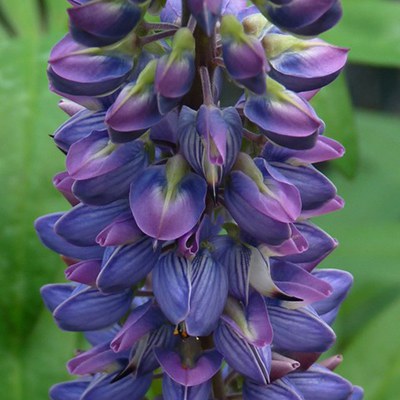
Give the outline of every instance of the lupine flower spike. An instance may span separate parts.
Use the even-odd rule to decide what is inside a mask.
[[[66,265],[65,275],[70,283],[50,284],[42,288],[43,301],[62,330],[83,332],[91,348],[73,356],[66,368],[77,379],[51,387],[51,400],[143,400],[160,387],[157,399],[178,400],[242,399],[247,400],[361,400],[363,391],[332,371],[341,361],[341,356],[323,357],[336,341],[331,326],[352,284],[352,276],[345,271],[315,268],[338,244],[309,219],[342,208],[344,204],[333,183],[312,164],[342,157],[344,148],[324,134],[325,125],[307,100],[337,77],[346,62],[347,49],[335,47],[313,36],[333,26],[342,15],[339,0],[254,0],[250,8],[245,0],[70,0],[68,33],[51,51],[48,70],[51,90],[63,96],[60,106],[70,118],[53,135],[56,146],[66,155],[66,169],[54,176],[54,185],[72,206],[70,210],[43,216],[36,221],[36,228],[43,245],[60,254]],[[235,98],[221,94],[235,84],[242,94]]]

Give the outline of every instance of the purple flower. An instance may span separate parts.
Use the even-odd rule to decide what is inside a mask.
[[[69,0],[70,32],[52,49],[48,71],[51,90],[66,98],[59,103],[70,119],[54,132],[54,143],[65,154],[66,169],[54,177],[53,184],[73,208],[38,218],[35,225],[41,243],[62,256],[68,283],[45,285],[41,291],[43,301],[62,330],[82,332],[91,346],[79,352],[67,363],[67,370],[80,378],[51,387],[51,400],[143,400],[155,379],[160,379],[163,400],[211,400],[239,395],[246,400],[270,399],[317,400],[362,399],[363,391],[331,371],[341,362],[341,356],[317,359],[334,344],[336,336],[331,326],[354,281],[346,271],[316,268],[336,247],[338,242],[314,224],[309,218],[339,210],[344,204],[333,183],[313,164],[341,158],[345,148],[323,134],[325,126],[308,101],[323,87],[337,77],[346,62],[347,50],[333,46],[317,38],[304,38],[324,31],[336,23],[341,13],[339,0],[256,0],[250,8],[245,0]],[[241,92],[234,98],[224,95],[227,80]],[[145,13],[160,15],[156,23]]]

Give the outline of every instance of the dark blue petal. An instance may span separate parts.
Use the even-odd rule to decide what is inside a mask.
[[[248,400],[305,400],[304,399],[299,390],[286,378],[277,380],[270,384],[266,385],[259,385],[255,383],[250,380],[246,380],[243,386],[243,400]]]
[[[52,312],[57,308],[57,306],[70,297],[75,287],[74,285],[70,284],[49,284],[42,287],[40,291],[43,300],[46,307]]]
[[[54,228],[55,225],[58,220],[66,214],[64,213],[54,213],[38,218],[35,222],[35,228],[40,239],[43,244],[50,249],[58,253],[71,258],[80,260],[97,259],[101,259],[103,255],[104,249],[96,244],[97,245],[83,246],[79,246],[69,243],[62,237],[55,233]]]
[[[54,134],[54,140],[58,147],[59,147],[65,151],[68,151],[71,145],[89,134],[94,130],[98,131],[106,128],[104,121],[105,116],[105,112],[101,111],[97,112],[84,109],[74,115],[66,122],[58,128]]]
[[[112,381],[116,377],[116,373],[111,375],[105,375],[92,383],[79,400],[141,400],[148,390],[152,381],[152,374],[148,374],[140,377],[134,378],[131,374],[115,382]]]
[[[55,225],[55,232],[69,242],[77,246],[91,246],[96,244],[96,236],[109,224],[128,209],[128,202],[125,200],[119,200],[104,206],[90,206],[81,204],[76,206],[60,218]]]
[[[153,272],[153,290],[157,301],[165,315],[172,323],[177,324],[184,321],[190,310],[190,295],[191,285],[189,271],[190,267],[190,263],[185,257],[180,257],[173,252],[170,252],[161,257],[155,266]]]
[[[173,380],[166,374],[164,374],[163,379],[162,387],[163,391],[163,398],[166,400],[175,400],[179,399],[194,400],[208,400],[211,395],[211,381],[206,382],[200,385],[194,386],[189,387],[181,385],[177,383]]]
[[[79,380],[67,382],[60,383],[55,385],[50,388],[49,395],[51,400],[80,400],[82,395],[91,382],[87,379],[84,380]]]
[[[140,140],[125,144],[126,152],[130,154],[130,159],[120,167],[112,171],[93,178],[76,181],[72,188],[73,192],[77,198],[86,204],[91,205],[102,205],[110,203],[124,197],[128,197],[130,185],[141,173],[148,163],[148,157],[144,150],[144,143]]]
[[[97,287],[104,293],[109,293],[124,290],[131,287],[146,277],[148,273],[152,270],[160,254],[160,248],[153,249],[153,240],[147,237],[143,237],[134,243],[117,247],[108,247],[104,255],[101,271],[97,279]]]
[[[113,294],[103,294],[95,289],[86,289],[70,297],[62,303],[55,309],[53,315],[61,329],[72,331],[83,331],[98,330],[106,327],[118,321],[129,309],[131,302],[131,291],[126,291]]]
[[[338,375],[323,367],[319,366],[313,366],[304,372],[293,372],[288,377],[290,381],[302,394],[305,400],[347,400],[351,394],[353,387],[348,381]]]
[[[273,344],[276,348],[288,351],[303,352],[323,352],[330,348],[334,343],[336,337],[332,329],[317,315],[304,308],[296,310],[288,309],[276,305],[268,304],[268,310],[274,334]]]
[[[267,384],[269,381],[269,376],[271,365],[271,351],[269,346],[261,347],[257,347],[248,343],[243,339],[225,323],[221,322],[214,334],[214,340],[216,348],[224,357],[227,363],[235,370],[246,377],[260,384]]]
[[[227,298],[228,290],[228,284],[226,272],[222,265],[215,261],[207,251],[202,251],[196,255],[192,263],[190,274],[191,285],[190,302],[190,311],[185,320],[187,333],[192,336],[208,336],[215,328],[218,320],[223,310]],[[212,307],[209,306],[212,301]]]
[[[122,39],[134,28],[141,18],[141,11],[134,1],[115,2],[103,1],[90,1],[82,5],[68,10],[71,28],[71,32],[75,40],[88,46],[92,46],[96,47],[110,45]]]

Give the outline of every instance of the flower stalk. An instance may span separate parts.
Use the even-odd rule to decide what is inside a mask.
[[[345,64],[347,51],[313,37],[331,27],[339,19],[341,11],[339,1],[313,2],[309,0],[278,1],[256,0],[250,8],[243,0],[145,0],[70,0],[70,33],[55,46],[50,56],[48,72],[51,90],[63,97],[60,107],[71,117],[51,137],[66,156],[66,170],[56,175],[53,183],[73,208],[39,218],[35,227],[43,244],[63,256],[68,283],[46,285],[42,290],[43,300],[62,330],[83,332],[91,348],[74,356],[66,365],[77,380],[54,385],[49,392],[51,400],[142,400],[148,398],[153,381],[162,379],[162,391],[156,399],[174,400],[279,399],[362,399],[362,390],[331,371],[342,361],[341,356],[324,359],[323,353],[332,347],[336,338],[331,326],[352,284],[352,275],[340,270],[315,268],[337,247],[337,241],[315,225],[311,218],[341,209],[344,204],[332,182],[312,165],[343,156],[344,147],[324,134],[325,127],[308,100],[338,75]],[[157,22],[148,22],[147,13],[158,16]]]

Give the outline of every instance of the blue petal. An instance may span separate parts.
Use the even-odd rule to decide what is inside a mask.
[[[148,390],[152,381],[152,374],[148,374],[137,378],[134,378],[131,374],[115,382],[112,381],[116,376],[116,374],[103,376],[92,384],[90,386],[83,394],[79,400],[141,400]]]
[[[129,309],[131,302],[131,291],[126,291],[108,295],[100,293],[98,290],[90,288],[73,295],[62,303],[55,309],[53,314],[60,328],[69,331],[83,331],[98,330],[106,327],[118,321]]]
[[[50,249],[58,253],[71,258],[80,260],[101,259],[103,255],[104,249],[96,244],[97,245],[83,246],[78,246],[68,242],[54,231],[54,227],[56,223],[65,213],[54,213],[38,218],[35,222],[35,228],[40,239],[43,244]]]
[[[153,283],[153,289],[155,297],[165,315],[172,323],[177,324],[184,321],[190,309],[190,294],[191,286],[189,273],[190,263],[186,258],[177,256],[174,252],[170,252],[161,257],[155,266],[152,273]]]
[[[86,380],[79,380],[67,382],[60,383],[55,385],[50,388],[49,395],[51,400],[80,400],[82,395],[90,384],[90,380],[84,379]]]
[[[153,250],[153,242],[151,238],[145,237],[131,244],[115,247],[108,247],[104,255],[102,269],[97,279],[97,287],[104,293],[110,293],[127,289],[144,279],[153,268],[159,256],[160,252],[159,248]]]
[[[80,204],[76,206],[71,210],[62,216],[55,224],[55,232],[69,242],[77,246],[91,246],[95,244],[97,235],[116,218],[127,210],[129,206],[127,200],[119,200],[104,206],[91,206]]]
[[[226,324],[221,322],[214,334],[214,340],[216,348],[224,357],[227,363],[235,370],[246,377],[260,384],[267,384],[269,381],[269,376],[271,365],[271,351],[269,346],[261,347],[257,347],[248,343],[243,339]]]
[[[206,382],[200,385],[194,386],[189,387],[181,385],[177,383],[173,380],[166,374],[164,374],[162,384],[163,396],[165,400],[180,400],[184,399],[189,400],[209,400],[211,393],[211,381]]]
[[[75,182],[72,188],[73,192],[78,199],[88,205],[102,205],[110,203],[124,197],[128,197],[130,185],[141,173],[148,163],[148,159],[147,155],[144,151],[144,144],[139,140],[123,145],[129,149],[129,160],[120,167],[108,173],[92,178],[83,180],[79,180]]]
[[[43,286],[40,291],[45,305],[52,313],[57,306],[70,297],[75,287],[74,285],[67,283],[69,284],[51,284]]]
[[[304,352],[323,352],[330,348],[334,343],[336,338],[335,334],[331,328],[317,315],[304,308],[296,310],[287,309],[283,307],[270,304],[268,306],[269,317],[273,328],[274,334],[273,344],[275,348],[287,351]]]
[[[190,311],[185,321],[188,334],[192,336],[208,336],[215,328],[226,302],[228,291],[228,283],[226,273],[222,265],[215,261],[207,250],[197,254],[192,263],[190,275],[191,284],[190,303]],[[212,301],[212,307],[209,306]]]
[[[246,400],[267,400],[265,399],[274,400],[304,400],[304,399],[300,392],[289,380],[285,378],[277,380],[270,384],[266,385],[259,385],[255,383],[250,380],[246,380],[243,387],[243,399]]]
[[[289,379],[302,394],[305,400],[347,400],[351,394],[353,387],[348,381],[336,374],[321,366],[313,366],[304,372],[293,372],[288,377]]]
[[[58,147],[59,147],[65,151],[68,151],[71,145],[89,134],[94,130],[98,131],[106,128],[104,121],[105,116],[105,112],[101,111],[97,112],[84,109],[74,115],[66,122],[58,128],[54,134],[54,140]]]

